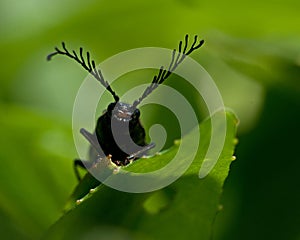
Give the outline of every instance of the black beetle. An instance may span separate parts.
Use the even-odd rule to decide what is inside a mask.
[[[188,44],[188,35],[186,35],[183,49],[181,40],[179,44],[178,53],[174,48],[172,55],[171,63],[167,69],[162,66],[157,75],[155,75],[150,85],[145,90],[141,96],[131,104],[124,103],[119,101],[119,97],[112,89],[108,82],[104,80],[101,70],[96,69],[95,61],[90,59],[89,51],[86,54],[86,60],[83,56],[83,49],[80,48],[79,57],[75,51],[69,52],[66,47],[64,41],[62,44],[63,51],[56,47],[54,52],[47,56],[47,60],[51,60],[54,55],[64,55],[75,60],[85,69],[109,91],[114,98],[114,102],[109,104],[106,111],[98,118],[94,134],[90,133],[84,129],[80,131],[98,153],[98,157],[91,161],[84,161],[77,159],[73,162],[76,176],[80,181],[80,176],[78,170],[78,166],[88,168],[92,166],[103,157],[108,156],[117,166],[123,166],[147,153],[147,151],[156,145],[153,143],[147,144],[145,141],[145,131],[140,122],[140,112],[137,106],[155,89],[166,80],[177,67],[185,58],[188,55],[203,45],[204,40],[198,41],[196,35],[192,44],[189,50],[187,50]],[[113,132],[117,132],[117,139],[114,138]]]

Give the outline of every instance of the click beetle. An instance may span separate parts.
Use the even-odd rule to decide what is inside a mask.
[[[154,147],[154,143],[147,144],[145,140],[146,133],[140,121],[140,112],[137,107],[147,96],[168,78],[171,74],[184,59],[188,55],[203,45],[204,40],[198,41],[197,34],[188,51],[188,35],[186,35],[184,46],[181,40],[177,51],[173,49],[171,61],[168,68],[162,66],[154,77],[150,85],[146,88],[141,96],[131,104],[120,102],[120,98],[112,89],[109,83],[104,80],[101,70],[97,69],[95,61],[90,59],[90,53],[86,51],[86,57],[83,56],[83,50],[81,47],[78,54],[73,50],[71,53],[66,47],[65,43],[62,41],[62,50],[56,47],[54,52],[47,56],[47,60],[51,60],[55,55],[64,55],[69,58],[73,59],[92,75],[95,79],[99,81],[113,97],[114,101],[109,104],[105,112],[98,118],[94,133],[90,133],[84,129],[80,130],[81,134],[87,139],[98,156],[95,160],[85,161],[78,159],[74,160],[74,168],[77,179],[80,180],[80,176],[78,171],[78,167],[86,168],[88,169],[104,157],[109,156],[112,162],[119,166],[124,166],[136,159],[147,153],[147,151]],[[113,129],[117,134],[117,139],[114,138]]]

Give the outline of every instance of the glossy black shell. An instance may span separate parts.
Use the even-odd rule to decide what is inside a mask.
[[[104,114],[98,118],[95,131],[98,141],[105,155],[112,155],[112,161],[119,165],[126,165],[128,162],[127,157],[132,154],[140,150],[140,147],[146,146],[145,137],[146,136],[145,131],[139,119],[140,114],[138,109],[132,109],[132,105],[124,103],[119,102],[110,104]],[[113,136],[112,125],[115,133],[115,137]],[[118,145],[115,139],[118,139]],[[132,143],[130,139],[133,141]]]

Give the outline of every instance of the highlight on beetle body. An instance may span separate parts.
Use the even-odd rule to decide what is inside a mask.
[[[140,112],[137,106],[171,75],[181,62],[194,51],[203,45],[204,40],[199,41],[196,34],[190,47],[188,47],[189,43],[189,36],[186,34],[184,42],[180,40],[178,51],[173,50],[170,63],[168,67],[161,66],[158,72],[153,78],[152,82],[144,91],[140,97],[131,104],[121,102],[119,97],[104,78],[101,70],[96,68],[95,61],[91,59],[90,53],[83,54],[83,48],[79,48],[79,55],[75,50],[70,51],[67,49],[66,44],[62,41],[62,50],[56,47],[54,52],[47,56],[48,61],[57,55],[64,55],[74,60],[78,63],[96,79],[112,96],[114,100],[107,108],[103,115],[98,118],[94,133],[91,133],[84,129],[80,130],[81,134],[88,140],[92,147],[97,152],[98,157],[91,161],[86,161],[77,159],[73,162],[76,176],[80,181],[80,176],[78,171],[78,167],[88,169],[96,164],[101,159],[107,156],[114,163],[119,166],[124,166],[146,154],[156,144],[152,143],[147,144],[145,139],[146,135],[145,131],[140,121]],[[118,132],[117,138],[114,138],[113,132]]]

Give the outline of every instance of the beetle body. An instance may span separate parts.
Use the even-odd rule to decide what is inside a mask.
[[[98,142],[106,157],[110,153],[112,161],[118,165],[125,165],[129,163],[128,157],[133,153],[137,152],[142,147],[147,145],[145,141],[146,134],[144,129],[140,121],[140,112],[136,107],[135,109],[129,104],[120,102],[116,103],[111,103],[106,110],[103,115],[98,118],[95,131]]]

